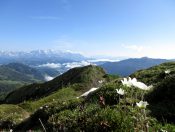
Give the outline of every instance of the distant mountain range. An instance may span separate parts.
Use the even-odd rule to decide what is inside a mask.
[[[101,65],[107,62],[111,62],[118,61],[119,58],[110,58],[110,57],[107,59],[102,58],[98,57],[97,59],[95,58],[88,58],[84,56],[79,53],[77,53],[69,51],[65,51],[47,50],[34,50],[32,51],[27,52],[23,51],[0,51],[0,65],[12,63],[21,63],[27,65],[36,69],[44,74],[49,75],[47,76],[55,77],[67,71],[72,68],[77,67],[91,65],[89,64]]]
[[[62,52],[64,51],[45,50],[33,50],[35,51],[26,52],[22,52],[4,51],[0,51],[0,64],[5,64],[13,62],[17,62],[21,63],[21,62],[25,64],[32,65],[38,65],[48,63],[63,63],[68,62],[81,61],[86,59],[87,58],[78,53],[73,53],[68,51]]]
[[[142,58],[133,58],[124,60],[117,62],[108,62],[101,65],[99,66],[103,67],[108,74],[113,74],[123,76],[127,76],[139,70],[148,68],[153,66],[158,65],[165,62],[171,61],[172,60],[160,59],[155,59],[144,57]]]

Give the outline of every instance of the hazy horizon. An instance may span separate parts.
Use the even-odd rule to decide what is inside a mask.
[[[56,50],[76,52],[90,57],[93,56],[124,57],[136,58],[141,57],[159,58],[174,59],[175,57],[175,15],[175,1],[171,0],[163,1],[165,0],[132,0],[134,1],[128,0],[87,0],[83,1],[79,0],[72,1],[70,0],[24,0],[2,0],[0,3],[0,30],[1,28],[0,37],[0,50],[7,51],[17,51],[46,50],[51,49]]]
[[[81,52],[77,52],[66,50],[61,50],[45,49],[46,50],[42,49],[34,49],[32,50],[26,50],[28,51],[22,50],[0,50],[0,53],[7,53],[5,54],[12,53],[21,53],[21,52],[25,53],[44,51],[45,53],[49,53],[47,52],[50,51],[54,53],[60,52],[65,53],[69,53],[83,55],[81,56],[87,57],[85,58],[89,61],[105,61],[114,62],[123,60],[133,58],[143,58],[147,57],[145,58],[161,59],[172,59],[174,60],[175,58],[165,58],[157,57],[141,56],[135,56],[137,57],[131,56],[117,56],[103,55],[105,54],[99,55],[86,55]]]

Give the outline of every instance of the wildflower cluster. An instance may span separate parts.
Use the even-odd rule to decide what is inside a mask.
[[[147,91],[154,87],[152,85],[148,86],[142,82],[137,81],[136,77],[135,79],[134,77],[133,79],[129,77],[128,79],[126,78],[125,78],[122,80],[121,81],[124,87],[127,88],[127,87],[131,88],[131,92],[130,90],[131,96],[131,100],[138,100],[137,97],[138,96],[133,96],[134,92],[133,88],[139,88],[137,89],[143,90],[142,93],[142,100],[138,101],[140,102],[135,102],[136,105],[139,109],[140,107],[141,112],[140,110],[140,115],[135,117],[137,121],[136,125],[136,129],[139,130],[145,130],[145,132],[148,128],[149,127],[146,115],[146,111],[145,110],[147,106],[148,105],[149,105],[147,101],[143,101],[144,95],[145,92],[143,91]],[[119,95],[119,105],[120,103],[120,96],[122,96],[126,93],[124,89],[120,88],[121,89],[116,89],[116,90]],[[133,104],[132,102],[132,106],[133,108]]]
[[[129,79],[125,78],[122,80],[121,81],[123,85],[129,87],[133,87],[131,86],[138,88],[142,90],[149,90],[154,87],[152,85],[148,86],[142,82],[137,81],[137,79],[135,78],[131,79],[129,76]],[[146,101],[141,100],[140,102],[136,103],[136,105],[140,108],[144,108],[145,109],[148,104],[148,102]],[[125,94],[124,93],[124,90],[122,90],[121,87],[118,91],[117,89],[117,93],[121,95]]]
[[[153,86],[152,85],[148,86],[142,82],[137,81],[137,79],[135,78],[131,79],[129,76],[129,79],[125,78],[122,80],[121,79],[122,84],[128,87],[129,87],[133,86],[143,90],[150,90]]]

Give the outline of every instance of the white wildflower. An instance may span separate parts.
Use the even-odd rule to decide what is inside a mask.
[[[99,80],[98,83],[101,84],[103,83],[103,80]]]
[[[126,79],[128,78],[123,78],[125,79],[121,80],[122,84],[128,87],[131,87],[132,85],[131,81],[129,80]],[[129,79],[130,79],[130,78],[129,77]]]
[[[165,130],[161,129],[161,132],[167,132],[169,131]]]
[[[116,90],[119,95],[124,95],[125,94],[124,90],[120,88],[119,91],[117,88]]]
[[[47,105],[44,107],[48,108],[50,106]]]
[[[165,70],[165,74],[168,74],[172,71],[169,70]]]
[[[149,105],[147,101],[141,101],[138,103],[135,104],[140,108],[145,109],[147,105]]]
[[[123,78],[125,79],[121,80],[123,85],[127,85],[125,86],[129,87],[133,86],[139,88],[143,90],[150,90],[153,86],[152,85],[148,86],[145,84],[141,82],[138,82],[136,78],[131,79],[130,76],[128,80],[126,79],[128,78]]]
[[[134,86],[140,89],[145,90],[149,90],[154,87],[152,85],[148,86],[145,84],[141,82],[134,82],[133,85]]]

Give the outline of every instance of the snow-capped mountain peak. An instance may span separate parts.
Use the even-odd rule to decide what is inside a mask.
[[[78,61],[82,61],[86,59],[87,58],[78,53],[69,52],[65,51],[53,50],[35,50],[26,52],[22,51],[0,51],[0,63],[4,64],[3,63],[3,62],[7,63],[12,62],[26,62],[30,64],[32,63],[36,63],[40,64],[45,63],[53,63],[57,62],[58,63],[67,62]]]

